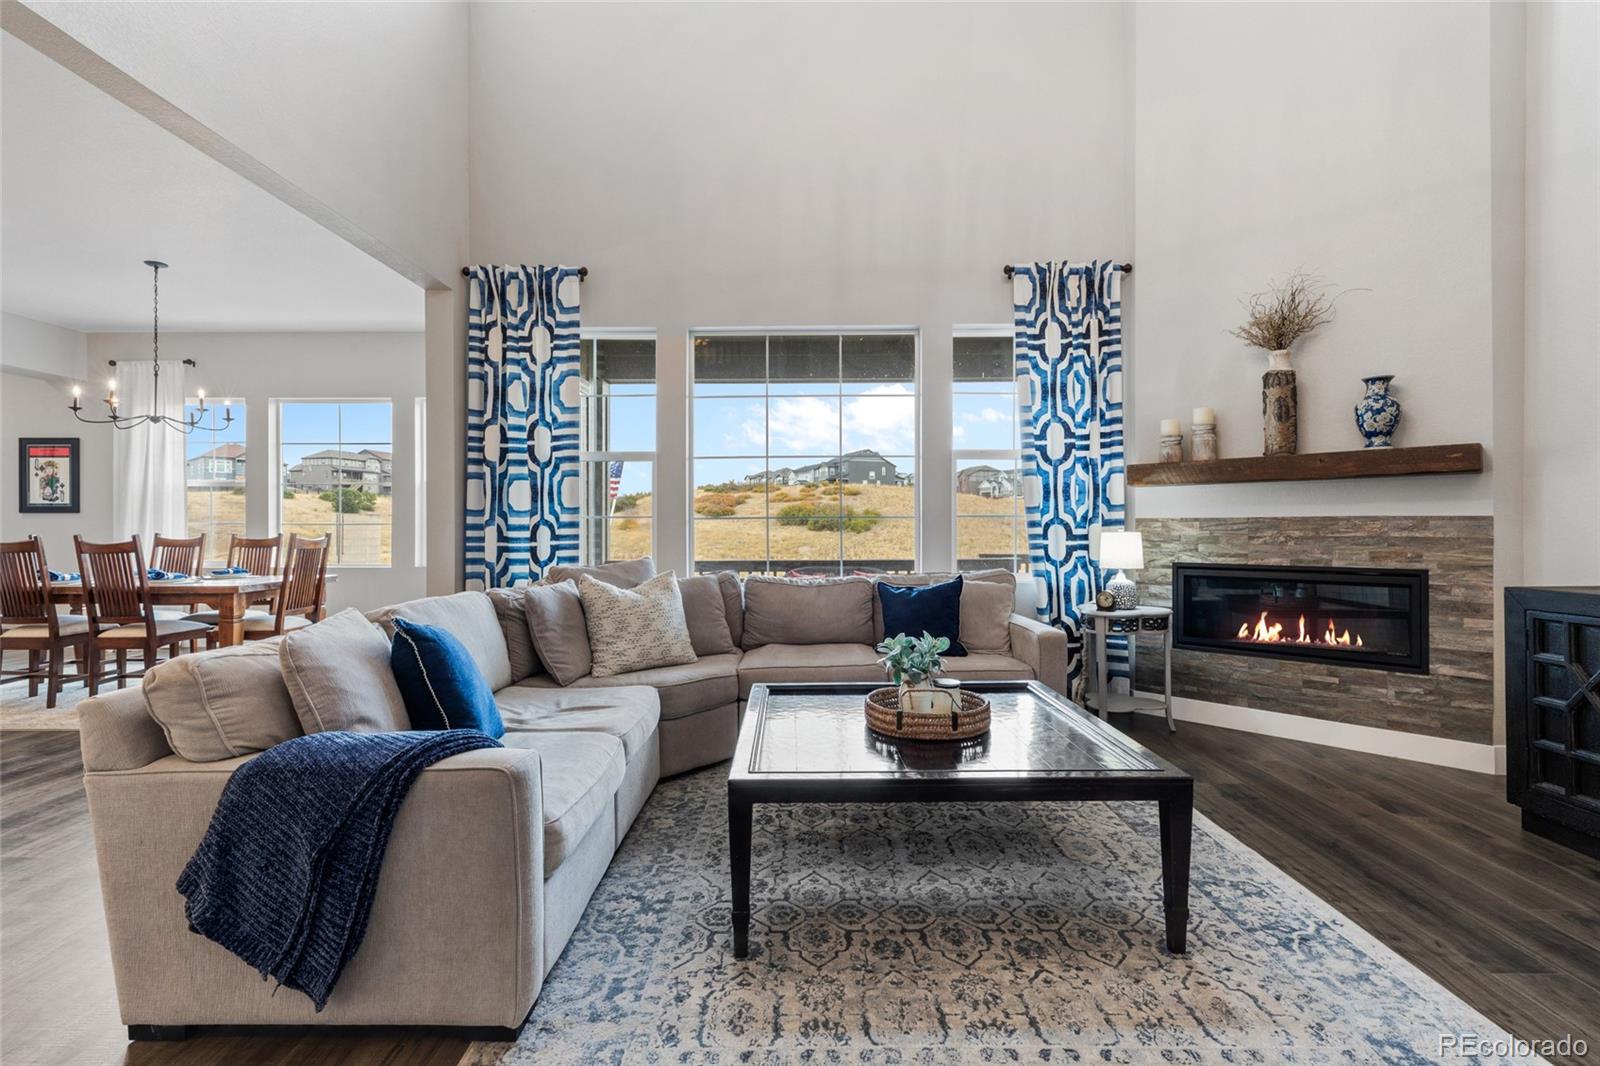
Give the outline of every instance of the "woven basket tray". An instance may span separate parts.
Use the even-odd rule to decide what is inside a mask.
[[[899,690],[891,686],[870,691],[864,703],[869,727],[876,733],[899,739],[925,741],[966,740],[987,732],[990,726],[990,703],[981,696],[965,689],[961,690],[962,707],[959,711],[943,710],[929,712],[901,711],[899,704]]]

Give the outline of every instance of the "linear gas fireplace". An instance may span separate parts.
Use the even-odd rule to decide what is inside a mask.
[[[1428,571],[1319,567],[1282,567],[1175,563],[1173,568],[1174,646],[1194,650],[1300,659],[1381,670],[1421,673],[1428,672]]]

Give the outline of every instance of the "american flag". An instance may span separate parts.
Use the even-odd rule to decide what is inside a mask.
[[[608,465],[608,503],[613,510],[619,492],[624,466],[623,461],[611,461]]]

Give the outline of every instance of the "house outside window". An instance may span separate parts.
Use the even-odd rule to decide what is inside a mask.
[[[286,401],[279,404],[280,482],[282,498],[279,502],[281,532],[312,536],[331,535],[330,566],[390,566],[393,556],[393,410],[389,401]]]

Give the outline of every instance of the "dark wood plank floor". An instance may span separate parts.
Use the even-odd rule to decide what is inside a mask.
[[[1521,833],[1515,809],[1504,803],[1502,779],[1189,724],[1171,738],[1157,722],[1141,720],[1131,728],[1136,737],[1197,776],[1197,808],[1487,1015],[1521,1037],[1579,1035],[1600,1048],[1600,863]],[[455,1066],[468,1045],[459,1039],[401,1030],[265,1036],[256,1032],[208,1033],[184,1043],[127,1045],[118,1019],[74,733],[4,733],[0,742],[0,1062],[12,1064],[311,1064],[315,1066]]]

